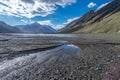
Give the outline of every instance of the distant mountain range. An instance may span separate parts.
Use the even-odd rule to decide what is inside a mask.
[[[105,6],[97,10],[96,11],[92,10],[88,12],[78,19],[73,21],[73,22],[70,23],[64,28],[59,31],[61,33],[116,33],[120,32],[120,0],[115,0],[111,2]]]
[[[51,27],[47,25],[40,25],[40,24],[36,22],[28,25],[22,25],[14,26],[17,28],[21,30],[22,32],[27,33],[55,33],[57,31]]]
[[[20,33],[21,31],[17,28],[13,27],[9,25],[4,22],[0,21],[0,33]]]
[[[28,25],[23,25],[11,26],[2,21],[0,21],[0,33],[52,33],[56,32],[56,30],[49,26],[45,25],[40,25],[40,24],[36,22],[32,24]]]

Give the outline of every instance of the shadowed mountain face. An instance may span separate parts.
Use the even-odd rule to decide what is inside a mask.
[[[17,33],[22,32],[20,30],[5,23],[1,21],[0,22],[0,33]]]
[[[120,0],[115,0],[113,1],[107,5],[103,7],[98,10],[94,11],[92,10],[88,12],[78,19],[73,21],[74,22],[69,23],[66,27],[61,30],[60,31],[60,32],[65,33],[113,33],[120,32],[120,25],[119,27],[120,23],[119,21],[120,19]]]
[[[51,27],[47,25],[40,25],[39,23],[35,22],[35,23],[28,25],[21,25],[15,26],[18,28],[22,31],[26,33],[53,33],[57,31]]]

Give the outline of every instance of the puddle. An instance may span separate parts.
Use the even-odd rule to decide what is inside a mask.
[[[20,72],[23,71],[28,68],[33,66],[34,65],[39,64],[37,63],[41,64],[46,61],[49,62],[50,59],[55,58],[62,58],[67,59],[68,55],[69,57],[72,56],[79,54],[81,50],[80,48],[74,45],[70,44],[69,45],[65,45],[58,47],[54,49],[49,50],[35,53],[30,54],[26,56],[18,57],[14,58],[11,60],[6,60],[2,62],[0,62],[0,80],[6,80],[10,78],[8,77],[15,77],[12,75],[15,75]],[[25,75],[23,74],[21,73],[21,75]],[[39,66],[41,66],[40,64]]]

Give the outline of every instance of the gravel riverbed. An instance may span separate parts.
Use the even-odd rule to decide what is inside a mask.
[[[68,38],[62,37],[41,37],[37,36],[37,37],[20,36],[4,35],[0,35],[0,80],[120,80],[120,44],[116,42],[112,43],[102,40],[97,40],[91,41],[93,40],[88,40],[88,42],[83,38],[77,39],[66,37]]]

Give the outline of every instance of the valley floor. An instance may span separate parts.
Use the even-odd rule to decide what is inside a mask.
[[[49,35],[45,34],[0,34],[0,80],[119,80],[120,78],[120,37],[118,34],[114,34],[114,36],[105,34],[94,34],[94,36],[89,34],[82,34],[80,35],[74,34],[69,35],[65,34],[60,35],[60,34],[56,35],[50,34]]]

